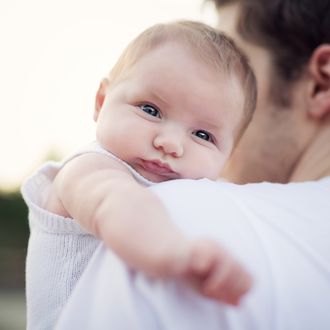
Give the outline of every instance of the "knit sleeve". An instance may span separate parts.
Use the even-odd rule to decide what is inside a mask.
[[[73,219],[65,218],[49,212],[42,208],[44,201],[47,196],[50,184],[60,167],[59,163],[49,162],[43,166],[23,184],[21,191],[24,199],[29,208],[29,216],[30,234],[26,266],[26,288],[27,310],[27,329],[53,329],[61,311],[87,264],[99,243],[98,239],[88,233]]]

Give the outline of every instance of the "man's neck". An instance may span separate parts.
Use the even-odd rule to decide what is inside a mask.
[[[296,166],[290,178],[291,183],[292,182],[311,181],[318,180],[325,177],[330,176],[330,119],[321,127],[319,132],[302,156]]]

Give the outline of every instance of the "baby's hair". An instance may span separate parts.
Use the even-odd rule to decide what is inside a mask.
[[[192,21],[176,21],[171,23],[157,24],[145,30],[140,34],[127,46],[110,73],[110,80],[113,84],[122,78],[126,70],[130,68],[145,54],[166,42],[177,42],[188,47],[206,64],[211,66],[214,70],[218,70],[222,73],[235,76],[241,84],[244,94],[244,116],[240,130],[239,137],[244,131],[251,119],[256,105],[256,82],[255,77],[246,57],[241,52],[230,38],[219,31],[203,23]]]

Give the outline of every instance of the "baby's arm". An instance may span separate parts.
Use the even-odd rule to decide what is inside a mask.
[[[86,154],[67,163],[57,176],[54,182],[55,191],[64,208],[69,215],[76,220],[87,230],[101,239],[132,267],[142,270],[150,275],[163,277],[176,276],[187,278],[197,290],[210,297],[221,299],[233,304],[237,303],[238,299],[250,286],[249,277],[232,258],[216,245],[208,240],[190,241],[179,232],[169,219],[166,210],[156,195],[135,181],[125,167],[114,160],[99,154]]]
[[[172,264],[179,251],[184,249],[184,245],[187,241],[183,237],[168,220],[164,207],[155,195],[137,182],[124,166],[114,160],[99,154],[90,153],[78,157],[67,163],[55,178],[54,185],[57,196],[67,213],[89,232],[100,238],[131,266],[139,268],[152,275],[162,276],[164,271],[169,271],[168,264]]]

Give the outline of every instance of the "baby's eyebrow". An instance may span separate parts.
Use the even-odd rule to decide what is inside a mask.
[[[155,91],[150,91],[149,94],[151,98],[155,100],[163,106],[165,107],[169,107],[169,104],[165,97],[164,97],[159,93],[158,93]]]
[[[147,85],[140,85],[131,90],[130,95],[134,98],[144,98],[144,101],[148,101],[149,98],[151,100],[149,101],[153,101],[158,104],[159,104],[163,107],[169,107],[169,103],[166,98],[166,97],[162,95],[162,93],[156,90],[151,86]]]
[[[222,126],[214,121],[210,120],[202,119],[204,120],[198,120],[196,124],[201,127],[205,129],[207,129],[213,131],[220,131]]]

